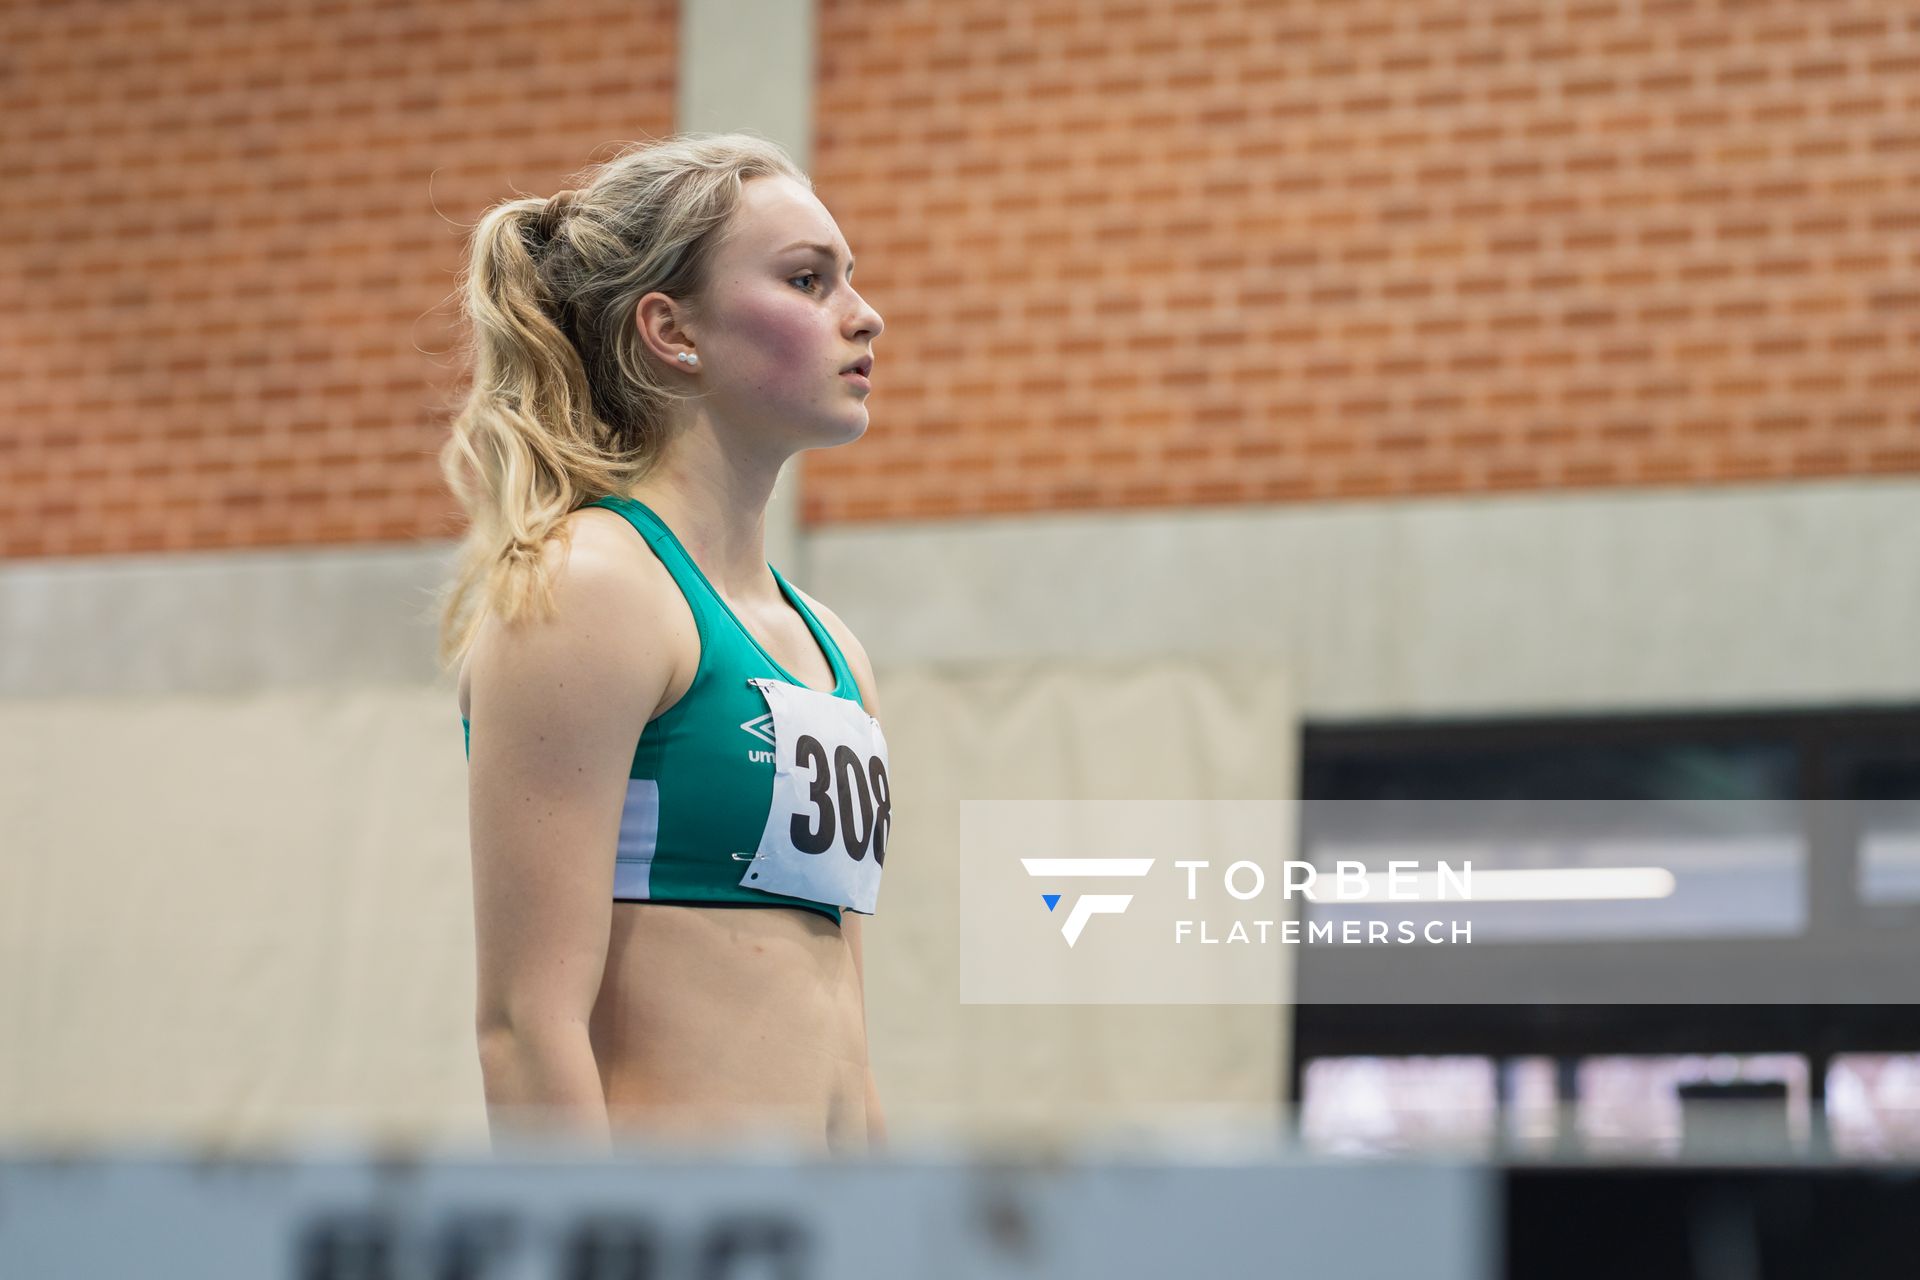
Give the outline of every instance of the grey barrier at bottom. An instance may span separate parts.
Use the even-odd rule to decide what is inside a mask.
[[[530,1158],[473,1156],[236,1158],[105,1154],[0,1156],[0,1276],[37,1280],[155,1277],[338,1280],[530,1280],[534,1277],[751,1280],[1040,1276],[1093,1280],[1127,1276],[1280,1275],[1485,1280],[1499,1269],[1498,1170],[1441,1160],[1385,1163],[1295,1158],[1230,1163],[1076,1158],[1049,1164],[971,1162]]]

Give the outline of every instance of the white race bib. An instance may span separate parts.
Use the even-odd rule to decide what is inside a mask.
[[[748,679],[764,694],[771,712],[775,741],[771,810],[756,853],[741,880],[740,885],[874,914],[891,813],[886,744],[878,721],[857,702],[775,678]]]

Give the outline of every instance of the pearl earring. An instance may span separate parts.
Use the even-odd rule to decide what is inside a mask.
[[[698,356],[694,354],[682,352],[676,356],[677,359],[691,366],[698,363]]]

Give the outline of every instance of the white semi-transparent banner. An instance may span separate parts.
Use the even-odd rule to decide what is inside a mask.
[[[1382,800],[1348,801],[976,800],[961,803],[961,1001],[980,1004],[1389,1003],[1916,1003],[1920,985],[1920,801],[1750,800]]]

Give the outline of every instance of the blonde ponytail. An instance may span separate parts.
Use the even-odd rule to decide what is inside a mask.
[[[507,621],[552,613],[551,572],[542,550],[552,537],[565,538],[564,516],[595,497],[630,491],[662,454],[673,402],[688,399],[645,352],[633,318],[641,297],[662,291],[698,316],[714,245],[741,202],[743,183],[764,176],[787,176],[811,188],[811,181],[776,144],[749,133],[679,136],[627,148],[551,199],[525,198],[500,203],[484,213],[470,236],[462,296],[472,380],[439,457],[443,476],[469,519],[451,580],[440,593],[438,661],[449,671],[463,660],[488,611]]]

